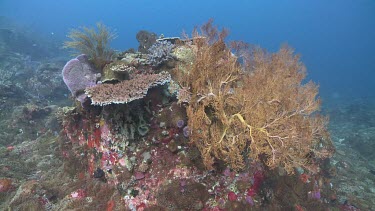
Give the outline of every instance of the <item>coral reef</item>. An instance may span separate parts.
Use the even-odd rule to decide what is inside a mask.
[[[97,69],[102,69],[107,62],[111,61],[114,55],[114,51],[109,47],[110,43],[117,35],[109,29],[104,24],[100,22],[96,24],[97,30],[93,28],[84,27],[83,26],[81,30],[77,29],[72,29],[68,36],[71,40],[64,43],[64,48],[71,48],[76,50],[82,54],[86,54],[93,63]]]
[[[90,56],[80,56],[65,65],[63,76],[66,84],[74,97],[88,96],[86,104],[65,100],[71,107],[62,107],[59,100],[68,98],[58,91],[55,98],[34,97],[38,94],[52,96],[54,91],[61,90],[61,83],[53,85],[48,80],[56,81],[56,74],[61,75],[57,64],[35,63],[30,59],[14,59],[13,66],[7,64],[0,66],[3,70],[9,68],[12,74],[5,75],[1,91],[8,114],[0,110],[1,126],[9,129],[0,134],[0,191],[0,210],[8,210],[242,210],[291,210],[336,209],[340,204],[343,209],[351,207],[355,200],[348,201],[338,200],[334,182],[335,168],[330,166],[331,144],[326,128],[326,118],[318,114],[317,86],[312,83],[302,84],[305,73],[302,64],[289,48],[283,48],[277,53],[268,53],[258,48],[250,48],[244,43],[236,42],[229,46],[224,40],[226,32],[219,32],[210,22],[203,26],[201,34],[195,31],[191,39],[182,39],[175,37],[158,39],[154,48],[163,57],[151,58],[148,51],[140,52],[126,51],[94,68],[90,66]],[[12,73],[23,67],[22,60],[39,74],[34,79],[36,86],[27,93],[22,91],[27,83],[15,90],[14,78],[30,81],[25,75],[31,74],[31,70],[16,76]],[[14,107],[12,91],[21,94],[30,101]],[[336,166],[339,172],[351,167],[339,161]],[[142,39],[150,48],[156,35],[151,34],[150,39]],[[163,47],[159,42],[166,42]]]

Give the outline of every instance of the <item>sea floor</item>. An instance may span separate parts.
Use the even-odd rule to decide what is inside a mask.
[[[337,190],[337,196],[344,204],[345,200],[356,205],[363,210],[375,210],[375,156],[374,152],[375,148],[375,99],[362,98],[360,99],[342,100],[338,100],[329,105],[326,110],[330,117],[330,127],[331,135],[336,147],[336,152],[331,161],[332,165],[336,166],[336,177],[332,179],[333,188]]]

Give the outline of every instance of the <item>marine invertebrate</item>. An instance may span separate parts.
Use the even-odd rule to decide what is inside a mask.
[[[167,72],[163,72],[158,74],[152,74],[144,75],[140,74],[134,76],[134,78],[130,80],[126,80],[116,84],[101,84],[94,87],[86,88],[85,92],[91,100],[93,105],[97,105],[122,104],[128,103],[134,100],[142,98],[147,94],[148,89],[160,85],[162,85],[170,81],[170,76]]]
[[[180,128],[184,127],[185,123],[184,120],[180,119],[181,120],[178,120],[176,125],[179,129]]]
[[[84,93],[85,88],[95,86],[97,80],[100,76],[91,65],[88,60],[87,56],[83,54],[78,56],[75,58],[67,62],[62,71],[63,80],[74,97],[82,103],[83,103],[86,97]]]
[[[80,29],[72,29],[68,35],[71,40],[64,43],[64,48],[71,48],[76,50],[82,54],[86,54],[98,69],[102,69],[106,63],[112,59],[114,52],[110,47],[110,43],[115,37],[116,39],[116,34],[103,24],[99,22],[96,25],[97,29],[85,27],[83,27]]]
[[[194,62],[185,64],[182,71],[175,70],[177,80],[182,87],[188,87],[190,96],[187,108],[190,141],[196,145],[201,153],[206,167],[211,169],[215,159],[223,160],[234,169],[240,169],[244,167],[245,156],[255,160],[261,161],[270,168],[282,167],[289,173],[294,173],[294,167],[300,167],[316,172],[315,159],[329,157],[333,151],[333,146],[326,128],[327,119],[317,113],[321,101],[317,100],[318,87],[313,83],[302,84],[305,74],[305,68],[290,48],[284,47],[277,53],[269,54],[259,48],[249,48],[245,45],[234,43],[235,49],[230,49],[224,40],[227,35],[225,30],[219,32],[210,21],[201,28],[201,34],[195,30],[192,44],[196,50]],[[241,52],[240,58],[233,55],[232,51]]]
[[[183,129],[183,134],[187,139],[189,137],[190,133],[189,127],[187,126],[186,125]]]
[[[148,51],[149,52],[148,57],[149,63],[153,66],[158,66],[162,64],[164,62],[169,60],[170,59],[174,58],[172,54],[172,50],[174,47],[174,45],[168,41],[164,41],[158,41],[149,48]]]

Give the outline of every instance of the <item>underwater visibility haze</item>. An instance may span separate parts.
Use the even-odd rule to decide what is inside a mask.
[[[375,1],[295,1],[195,1],[168,0],[162,1],[83,1],[1,0],[0,8],[0,210],[280,210],[375,210],[375,62]]]

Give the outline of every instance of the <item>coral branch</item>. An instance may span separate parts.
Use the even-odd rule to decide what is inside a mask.
[[[333,146],[326,128],[326,119],[320,115],[316,115],[320,105],[319,99],[317,99],[318,87],[313,83],[302,84],[305,74],[305,68],[290,48],[284,47],[277,53],[269,54],[258,48],[249,49],[248,45],[237,44],[234,52],[240,53],[241,58],[235,57],[224,41],[226,31],[219,32],[210,22],[201,28],[204,38],[195,31],[191,49],[195,49],[194,61],[178,66],[176,71],[179,84],[185,87],[184,93],[189,93],[187,112],[189,118],[190,140],[197,146],[201,153],[206,167],[210,169],[215,159],[226,161],[233,169],[240,169],[244,167],[244,152],[248,153],[249,158],[262,161],[271,168],[282,167],[289,173],[294,173],[294,167],[313,169],[314,159],[328,157],[332,154]],[[324,145],[323,149],[317,145]],[[244,49],[239,48],[244,45]]]

